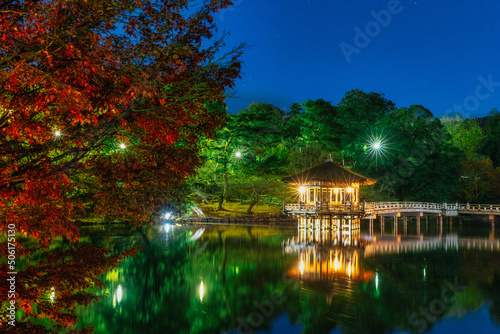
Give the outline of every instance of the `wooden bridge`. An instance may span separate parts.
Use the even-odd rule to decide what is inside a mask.
[[[355,216],[366,219],[373,219],[378,216],[383,217],[399,217],[431,215],[444,216],[450,217],[466,215],[484,215],[494,222],[496,216],[500,216],[500,204],[459,204],[420,202],[371,202],[361,203],[357,205],[334,205],[330,203],[318,203],[314,204],[285,204],[283,208],[284,213],[299,216],[314,216],[318,217],[325,216],[348,215]]]

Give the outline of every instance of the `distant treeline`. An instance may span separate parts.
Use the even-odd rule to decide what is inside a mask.
[[[488,117],[477,119],[464,119],[458,115],[435,118],[431,111],[420,105],[400,108],[380,94],[354,90],[347,93],[337,105],[322,99],[292,104],[288,113],[268,103],[254,103],[234,114],[227,113],[226,123],[218,132],[216,138],[204,138],[200,154],[204,162],[190,182],[193,201],[217,201],[222,209],[226,200],[248,202],[249,210],[260,201],[279,203],[284,200],[293,201],[294,192],[282,183],[282,178],[322,163],[330,156],[336,162],[359,173],[377,180],[376,184],[362,189],[363,201],[383,201],[387,200],[447,202],[498,203],[500,199],[500,113],[495,109],[490,112]],[[208,107],[213,110],[227,107],[219,104]]]

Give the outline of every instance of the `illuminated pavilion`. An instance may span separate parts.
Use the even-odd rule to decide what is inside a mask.
[[[313,213],[338,211],[347,210],[360,210],[360,201],[359,190],[360,185],[370,185],[375,183],[375,181],[359,174],[353,172],[348,169],[343,167],[329,159],[324,163],[313,168],[292,176],[283,179],[284,182],[296,188],[298,196],[298,203],[289,204],[285,205],[284,211],[291,213]]]

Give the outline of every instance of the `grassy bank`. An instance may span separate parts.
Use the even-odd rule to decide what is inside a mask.
[[[277,205],[263,204],[259,204],[255,205],[252,209],[252,213],[247,213],[247,211],[249,204],[237,202],[227,202],[223,204],[224,209],[217,212],[218,202],[213,202],[215,203],[205,204],[206,203],[197,204],[198,208],[204,213],[205,217],[214,218],[238,217],[253,216],[264,214],[274,213],[278,213],[282,211],[282,206]]]

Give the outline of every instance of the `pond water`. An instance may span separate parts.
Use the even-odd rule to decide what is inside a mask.
[[[341,230],[333,233],[328,230],[247,226],[200,226],[166,228],[155,226],[138,230],[125,227],[83,228],[82,240],[109,247],[118,252],[133,246],[142,246],[143,250],[104,277],[108,287],[99,293],[107,296],[98,303],[78,310],[82,326],[94,325],[97,333],[377,333],[500,333],[500,236],[486,224],[481,225],[445,226],[441,229],[434,223],[422,223],[420,231],[410,222],[406,231],[400,224],[397,229],[386,223],[383,234],[377,224],[371,229],[367,221],[362,221],[360,230]]]

